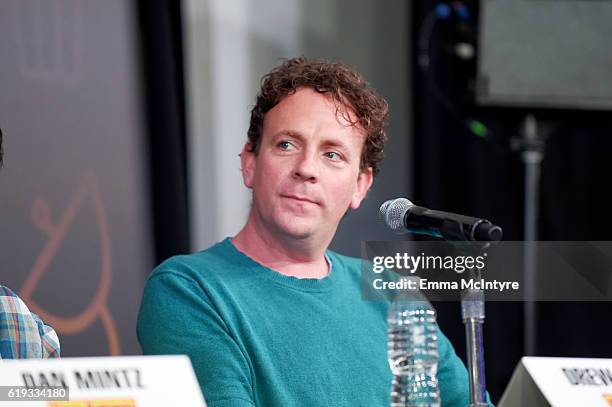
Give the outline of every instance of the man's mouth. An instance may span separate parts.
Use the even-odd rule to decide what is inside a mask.
[[[283,199],[284,198],[295,200],[301,202],[315,204],[315,205],[319,205],[320,204],[316,201],[307,197],[298,195],[282,195]]]

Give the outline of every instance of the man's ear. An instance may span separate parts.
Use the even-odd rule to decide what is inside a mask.
[[[354,210],[358,209],[362,201],[365,197],[373,182],[373,172],[371,167],[369,167],[365,170],[360,172],[357,179],[357,185],[350,204],[350,208]]]
[[[240,155],[241,165],[243,180],[244,185],[248,188],[252,188],[254,177],[256,162],[256,156],[255,152],[251,148],[252,144],[248,141],[244,146],[242,150]]]

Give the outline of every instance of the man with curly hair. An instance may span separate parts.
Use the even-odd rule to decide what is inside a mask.
[[[386,138],[384,127],[388,112],[387,102],[375,92],[359,74],[341,64],[327,61],[296,58],[288,60],[265,76],[252,113],[247,142],[241,154],[243,182],[252,192],[252,205],[246,224],[237,235],[199,253],[171,258],[156,268],[147,281],[138,322],[138,336],[145,354],[187,354],[191,359],[208,406],[388,406],[391,376],[386,353],[386,315],[388,303],[363,301],[360,295],[360,261],[327,250],[341,219],[351,209],[357,209],[371,186],[381,160]],[[468,404],[468,383],[466,370],[446,338],[440,333],[440,357],[439,376],[443,406],[464,406]]]

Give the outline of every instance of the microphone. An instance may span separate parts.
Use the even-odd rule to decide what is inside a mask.
[[[502,229],[487,220],[451,213],[433,210],[417,206],[405,198],[396,198],[385,202],[380,206],[379,218],[385,225],[397,233],[410,232],[408,233],[422,234],[445,239],[451,241],[501,241],[503,234]]]

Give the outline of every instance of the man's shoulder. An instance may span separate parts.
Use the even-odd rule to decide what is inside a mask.
[[[157,266],[149,276],[150,279],[162,276],[192,280],[198,280],[205,277],[212,278],[220,273],[229,271],[239,266],[236,261],[236,255],[232,251],[232,245],[227,238],[204,250],[189,254],[176,255],[167,259]]]
[[[348,256],[332,250],[328,249],[327,251],[326,249],[326,254],[329,256],[345,262],[350,263],[359,262],[360,260],[359,258]]]
[[[331,250],[327,250],[326,254],[332,263],[332,267],[336,268],[337,267],[341,269],[346,270],[350,273],[353,274],[360,272],[362,264],[362,259],[358,258],[347,256]]]

